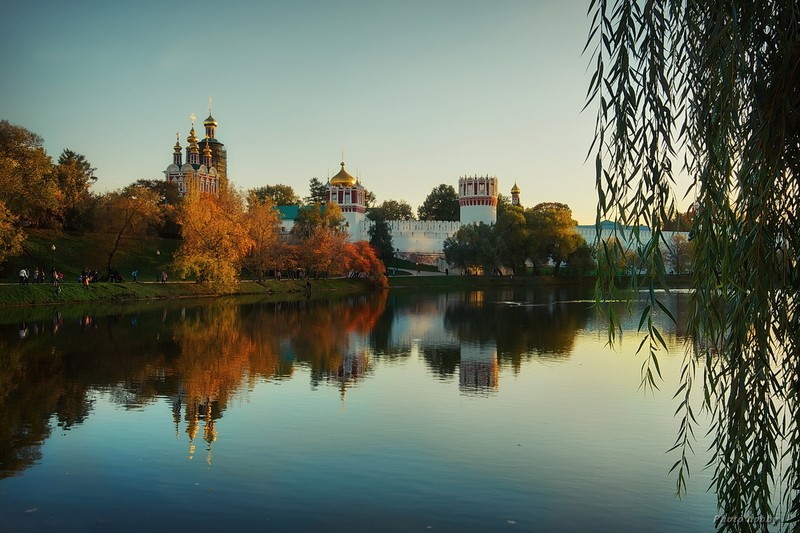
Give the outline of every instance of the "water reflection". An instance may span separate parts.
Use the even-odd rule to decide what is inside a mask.
[[[595,316],[585,294],[565,289],[548,291],[459,292],[424,296],[394,292],[329,301],[305,300],[281,303],[219,299],[211,302],[146,304],[110,309],[72,308],[18,310],[6,317],[8,322],[0,326],[0,408],[5,422],[0,426],[0,478],[13,475],[42,459],[40,447],[56,427],[65,432],[90,417],[97,394],[101,394],[122,410],[138,410],[158,401],[168,400],[175,434],[187,446],[187,457],[194,458],[200,445],[211,462],[213,445],[223,430],[221,419],[237,400],[243,401],[258,382],[292,380],[298,367],[307,369],[311,388],[336,387],[340,401],[375,372],[375,361],[397,364],[415,355],[426,362],[430,378],[453,382],[454,393],[480,396],[493,395],[502,387],[500,368],[507,366],[518,374],[526,361],[534,358],[560,361],[569,359],[578,335]]]

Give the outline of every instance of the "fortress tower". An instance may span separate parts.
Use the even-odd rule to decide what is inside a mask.
[[[366,235],[362,235],[362,228],[365,217],[366,190],[357,180],[345,170],[345,162],[340,162],[341,170],[329,180],[326,186],[325,200],[329,203],[335,203],[339,205],[346,222],[351,242],[357,241],[366,238]]]
[[[498,178],[493,176],[467,176],[459,178],[459,191],[460,221],[462,225],[482,222],[486,224],[494,224],[496,220],[496,213],[498,189]]]

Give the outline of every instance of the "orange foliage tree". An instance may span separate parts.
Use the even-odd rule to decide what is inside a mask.
[[[176,267],[185,275],[195,275],[198,282],[210,281],[221,288],[238,282],[242,262],[253,247],[253,241],[249,234],[241,196],[232,186],[222,189],[218,197],[211,195],[192,192],[185,197],[179,216],[183,241],[176,255]]]
[[[271,198],[267,197],[259,197],[255,192],[251,191],[247,198],[248,208],[246,222],[249,236],[252,241],[252,247],[245,261],[245,265],[255,273],[259,281],[263,279],[267,271],[275,268],[276,255],[275,250],[280,238],[279,232],[280,222],[279,215]]]
[[[356,241],[358,242],[346,244],[344,257],[348,277],[364,277],[368,279],[373,283],[381,287],[388,287],[388,281],[385,274],[385,267],[383,263],[377,256],[373,247],[367,241]]]

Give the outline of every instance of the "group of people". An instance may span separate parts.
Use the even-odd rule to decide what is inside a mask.
[[[98,281],[98,270],[91,270],[88,268],[84,268],[79,276],[79,280],[84,287],[88,287],[90,283],[94,283],[94,282]]]
[[[40,271],[39,267],[35,267],[32,276],[28,270],[24,268],[19,271],[19,285],[27,285],[30,283],[44,283],[46,277],[45,272],[42,268]],[[63,273],[59,272],[52,268],[50,278],[51,282],[55,283],[63,280]]]
[[[19,285],[27,285],[31,283],[44,283],[46,280],[46,274],[44,270],[35,266],[32,276],[28,269],[24,268],[19,271]],[[77,278],[78,282],[85,287],[100,280],[97,269],[84,268]],[[50,281],[56,286],[64,280],[64,273],[56,271],[54,267],[50,274]],[[115,270],[109,276],[109,281],[120,283],[124,281],[124,277]],[[157,282],[166,283],[168,280],[168,275],[166,271],[162,271],[157,277]],[[134,270],[131,275],[133,283],[138,282],[138,270]]]

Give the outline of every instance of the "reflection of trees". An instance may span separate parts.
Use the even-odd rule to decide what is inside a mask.
[[[182,302],[164,303],[160,309],[136,307],[131,314],[117,311],[101,316],[72,310],[58,311],[49,318],[37,311],[37,320],[0,325],[0,411],[4,416],[0,431],[0,478],[12,475],[40,459],[40,446],[50,433],[53,415],[64,430],[82,422],[90,413],[93,393],[102,392],[109,400],[131,410],[161,398],[168,398],[178,433],[183,420],[193,454],[195,440],[200,434],[209,446],[217,438],[217,423],[233,398],[245,387],[252,387],[257,380],[280,379],[293,375],[293,358],[310,365],[314,379],[333,381],[341,387],[364,376],[370,362],[365,340],[384,310],[385,294],[377,298],[358,297],[336,302],[309,301],[242,304],[241,300],[218,300],[202,305],[178,307]]]
[[[495,300],[489,301],[470,293],[460,300],[453,299],[445,311],[445,326],[456,334],[460,340],[482,343],[496,342],[499,358],[508,360],[517,371],[523,359],[533,355],[562,357],[569,356],[573,348],[576,333],[585,326],[587,319],[593,311],[588,303],[575,302],[574,295],[567,293],[540,291],[533,293],[517,293],[510,291],[499,301]]]
[[[313,387],[325,380],[335,380],[341,384],[360,379],[369,367],[369,357],[365,354],[366,339],[385,310],[386,294],[382,293],[374,297],[361,296],[348,299],[348,305],[331,306],[327,303],[315,303],[304,310],[301,325],[297,335],[291,337],[291,345],[298,361],[306,363],[310,368]]]
[[[54,414],[59,426],[66,429],[83,421],[88,414],[89,408],[85,384],[64,378],[69,374],[69,360],[54,356],[42,339],[33,337],[26,343],[0,343],[0,412],[2,416],[0,427],[0,478],[14,475],[41,458],[40,447],[51,431],[50,420]],[[38,331],[39,324],[27,326]]]
[[[449,378],[456,372],[461,358],[461,351],[460,347],[435,346],[423,348],[422,354],[427,364],[439,378]]]

